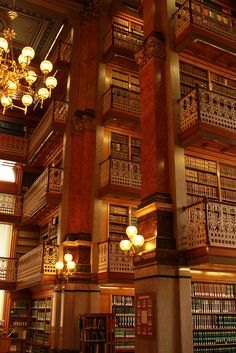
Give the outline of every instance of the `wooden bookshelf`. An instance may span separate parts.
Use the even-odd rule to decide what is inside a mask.
[[[42,353],[50,347],[50,338],[51,328],[50,324],[51,320],[52,304],[52,297],[43,297],[41,298],[36,298],[31,300],[30,312],[29,319],[29,325],[27,339],[27,352],[33,352]]]
[[[109,207],[109,239],[112,240],[121,240],[127,238],[126,233],[126,229],[128,225],[136,225],[137,221],[136,217],[134,216],[135,208],[132,208],[128,206],[110,204]]]
[[[236,203],[236,166],[224,163],[217,159],[213,160],[201,158],[196,156],[189,155],[185,154],[185,175],[186,179],[187,199],[187,204],[190,205],[196,202],[201,201],[205,197],[221,201],[228,202]]]
[[[10,351],[13,352],[20,353],[24,353],[25,351],[25,342],[27,334],[28,323],[29,319],[29,301],[28,299],[16,298],[11,298],[11,305],[9,321],[8,334],[10,335],[11,341]]]
[[[139,163],[140,161],[141,149],[141,141],[139,138],[114,132],[111,132],[111,140],[110,153],[111,157],[120,159]]]
[[[126,295],[112,295],[112,312],[115,316],[115,352],[134,352],[135,340],[135,315],[134,296]]]
[[[215,283],[193,282],[191,287],[192,297],[193,336],[194,353],[208,353],[212,352],[217,353],[229,352],[232,353],[236,351],[236,304],[235,285],[226,283]]]
[[[109,314],[86,314],[81,317],[81,347],[83,353],[114,353],[114,332],[115,322],[113,314],[107,313]]]

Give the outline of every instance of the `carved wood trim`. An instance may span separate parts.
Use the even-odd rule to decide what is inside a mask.
[[[166,57],[165,50],[165,45],[163,37],[161,33],[153,32],[152,32],[146,40],[143,47],[139,52],[135,54],[135,58],[136,62],[139,67],[139,69],[142,69],[148,61],[154,58],[158,60],[160,62],[164,62]]]

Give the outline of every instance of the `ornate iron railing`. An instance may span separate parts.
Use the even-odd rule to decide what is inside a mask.
[[[28,143],[28,139],[21,137],[5,134],[0,134],[0,148],[3,153],[9,155],[14,155],[17,159],[27,159]]]
[[[22,206],[22,197],[17,195],[0,193],[0,213],[3,214],[15,216],[21,216]]]
[[[198,122],[203,122],[211,125],[220,127],[232,131],[236,131],[236,100],[228,96],[211,91],[198,87],[197,87],[188,94],[180,100],[180,131],[182,132],[194,125]]]
[[[203,28],[213,33],[234,41],[236,40],[236,18],[233,17],[208,6],[204,3],[196,0],[186,0],[183,4],[174,14],[175,22],[175,36],[177,37],[181,35],[187,28],[191,23],[201,28]]]
[[[17,279],[17,286],[20,286],[35,283],[41,280],[41,275],[55,275],[56,273],[55,264],[57,260],[58,256],[58,245],[40,245],[40,246],[32,250],[19,258],[18,266]]]
[[[230,248],[236,249],[236,209],[235,205],[214,201],[205,200],[195,204],[186,208],[186,226],[185,233],[180,240],[181,246],[181,250],[192,249],[207,246]]]
[[[104,50],[105,52],[113,46],[118,48],[122,48],[130,51],[135,53],[136,52],[140,50],[143,44],[144,38],[145,37],[140,34],[129,31],[126,30],[116,26],[117,25],[113,25],[106,34],[105,37]]]
[[[52,134],[56,124],[61,126],[65,125],[68,109],[68,105],[66,102],[55,100],[51,102],[49,107],[37,126],[32,135],[29,142],[28,161],[31,161],[34,156],[39,150],[41,147],[47,140],[51,134]]]
[[[99,268],[98,272],[100,273],[105,272],[118,272],[133,273],[133,261],[132,257],[126,254],[121,250],[119,245],[119,241],[116,241],[108,240],[99,244]]]
[[[61,193],[62,189],[62,170],[57,168],[50,167],[45,170],[33,184],[24,196],[23,203],[23,208],[22,212],[23,220],[25,220],[31,217],[47,203],[47,193],[52,193],[57,194]]]
[[[0,257],[0,281],[9,282],[15,282],[17,278],[17,260],[13,258]]]
[[[136,92],[133,92],[123,88],[116,86],[112,86],[105,93],[103,97],[103,114],[104,114],[111,109],[115,109],[121,112],[129,113],[138,116],[140,115],[140,94]]]
[[[110,157],[101,164],[101,176],[100,174],[101,187],[110,184],[126,186],[135,188],[140,189],[141,187],[141,177],[140,164],[134,162],[118,159]]]

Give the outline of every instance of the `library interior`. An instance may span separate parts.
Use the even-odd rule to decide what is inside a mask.
[[[0,353],[236,353],[236,2],[232,0],[0,0]]]

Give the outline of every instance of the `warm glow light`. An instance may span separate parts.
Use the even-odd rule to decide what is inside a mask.
[[[49,60],[45,60],[41,62],[40,67],[41,71],[45,74],[49,73],[51,72],[53,67],[52,63]]]
[[[46,88],[40,88],[38,92],[38,96],[41,97],[39,98],[43,100],[49,97],[50,93]]]
[[[5,108],[11,105],[12,101],[11,98],[4,96],[2,96],[1,101],[2,106]]]
[[[25,46],[22,50],[22,55],[31,60],[34,58],[35,54],[35,53],[34,49],[28,46],[26,48]]]
[[[1,37],[0,38],[0,49],[4,50],[6,52],[8,48],[8,44],[7,40]]]
[[[142,235],[138,235],[139,234],[135,235],[132,239],[132,243],[135,245],[133,246],[142,246],[144,243],[144,239]]]
[[[2,162],[0,160],[0,179],[1,181],[5,181],[15,183],[16,179],[16,177],[15,168],[12,166],[8,166],[1,163],[5,163],[3,162]]]
[[[47,78],[45,82],[47,87],[51,89],[55,88],[57,84],[57,81],[55,77],[54,76],[51,76],[47,77]]]
[[[32,104],[33,100],[31,96],[26,94],[27,95],[23,95],[22,100],[22,102],[26,107]]]
[[[67,252],[64,256],[64,259],[67,263],[72,261],[73,257],[72,254],[68,253]]]
[[[128,226],[126,229],[126,233],[129,239],[131,239],[138,234],[138,231],[136,227],[134,226]]]
[[[37,79],[37,76],[35,72],[33,71],[29,71],[27,77],[26,76],[26,80],[29,84],[33,84]]]
[[[127,239],[123,239],[125,240],[121,240],[120,245],[121,250],[126,251],[130,250],[130,249],[132,245],[132,243]]]
[[[56,261],[55,268],[58,270],[62,270],[64,266],[64,263],[62,261],[58,261],[57,263]]]
[[[67,265],[68,270],[72,270],[75,269],[75,265],[76,265],[74,261],[69,261],[68,260]]]

